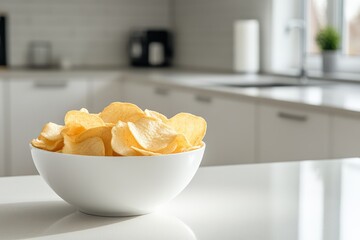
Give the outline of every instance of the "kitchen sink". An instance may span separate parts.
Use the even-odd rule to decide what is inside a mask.
[[[282,87],[303,87],[312,86],[323,85],[326,83],[293,83],[273,82],[259,82],[257,83],[235,83],[223,84],[219,84],[219,86],[227,87],[244,88],[263,88]]]

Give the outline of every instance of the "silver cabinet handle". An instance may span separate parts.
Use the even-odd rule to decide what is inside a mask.
[[[67,81],[54,81],[48,80],[46,81],[35,81],[34,83],[34,87],[37,88],[65,88],[67,85]]]
[[[204,103],[210,103],[212,102],[212,98],[208,96],[206,96],[196,95],[195,98],[196,101]]]
[[[284,112],[278,112],[278,115],[276,115],[280,118],[296,121],[300,122],[304,122],[308,120],[308,117],[305,115],[300,115]]]
[[[164,88],[155,88],[154,93],[158,95],[165,96],[169,95],[169,90]]]

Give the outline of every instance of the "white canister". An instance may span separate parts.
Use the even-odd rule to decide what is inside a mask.
[[[255,73],[259,71],[259,24],[258,20],[253,19],[249,20],[238,20],[234,22],[234,71],[236,72],[251,73]]]

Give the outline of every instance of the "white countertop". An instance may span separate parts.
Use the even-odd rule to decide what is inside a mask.
[[[246,75],[226,73],[205,73],[177,71],[152,71],[140,70],[138,71],[132,70],[125,73],[140,81],[149,81],[164,84],[188,87],[220,94],[236,97],[248,97],[256,101],[266,102],[273,101],[277,102],[295,104],[319,110],[332,111],[344,113],[360,114],[360,83],[355,83],[332,81],[322,81],[314,79],[309,79],[309,85],[302,86],[280,87],[258,88],[252,87],[246,88],[221,86],[225,84],[250,83],[279,82],[286,83],[295,83],[298,81],[296,78],[280,76],[260,75]]]
[[[59,81],[71,78],[87,78],[104,80],[124,77],[131,78],[141,81],[148,81],[164,85],[191,88],[196,90],[235,97],[246,97],[256,101],[267,102],[275,101],[281,103],[287,103],[313,108],[317,110],[332,111],[360,115],[360,83],[354,83],[334,81],[326,81],[327,84],[302,86],[262,88],[242,88],[221,86],[221,84],[252,83],[274,82],[293,83],[297,81],[296,78],[280,76],[260,75],[246,75],[230,73],[221,73],[171,69],[145,69],[126,68],[122,69],[111,69],[58,71],[56,70],[40,71],[30,70],[11,70],[0,72],[0,79],[48,78]],[[325,82],[313,79],[308,82],[313,83]]]
[[[60,199],[45,183],[39,176],[14,177],[0,178],[0,239],[22,239],[26,238],[47,239],[185,239],[211,240],[225,239],[288,240],[292,239],[307,240],[312,239],[341,240],[360,239],[360,230],[358,226],[360,219],[360,159],[346,159],[342,160],[329,160],[230,166],[200,168],[190,185],[176,198],[157,212],[142,216],[123,218],[112,218],[91,216],[81,213]]]

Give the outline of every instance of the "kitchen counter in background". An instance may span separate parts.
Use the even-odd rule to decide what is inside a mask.
[[[303,86],[276,87],[260,88],[253,87],[247,88],[224,86],[225,85],[244,83],[259,83],[272,82],[295,83],[299,80],[297,78],[271,75],[245,75],[229,73],[222,73],[169,69],[136,69],[132,68],[114,69],[100,69],[92,70],[82,69],[66,71],[56,70],[29,70],[25,69],[15,70],[9,70],[0,72],[0,79],[46,78],[48,80],[54,80],[59,81],[74,78],[90,78],[90,79],[107,77],[113,79],[117,77],[120,79],[124,77],[132,78],[142,81],[148,81],[172,86],[185,87],[189,87],[214,93],[243,97],[248,97],[255,98],[261,101],[275,101],[289,103],[300,104],[322,110],[344,111],[348,113],[360,113],[360,84],[356,83],[354,75],[351,75],[354,82],[342,81],[326,80],[326,76],[314,72],[315,79],[309,79],[307,85]],[[325,80],[319,80],[322,76]]]
[[[360,218],[360,173],[360,159],[347,159],[247,165],[237,165],[200,168],[191,183],[182,193],[156,213],[140,216],[120,218],[97,217],[81,213],[60,199],[45,183],[39,176],[14,177],[0,178],[0,239],[7,239],[104,239],[165,239],[200,240],[225,239],[229,240],[246,239],[270,240],[309,239],[345,240],[360,239],[360,232],[358,225]]]
[[[271,82],[296,83],[299,79],[291,77],[264,75],[250,75],[230,74],[208,73],[177,71],[148,71],[144,70],[140,71],[131,70],[129,71],[124,71],[124,75],[136,76],[135,79],[154,82],[168,85],[172,85],[195,88],[200,90],[204,90],[216,94],[221,94],[231,96],[248,97],[263,102],[275,101],[278,102],[298,104],[310,107],[314,107],[318,110],[335,111],[339,111],[347,113],[360,113],[360,84],[353,82],[345,82],[329,80],[309,79],[307,85],[302,86],[274,87],[263,88],[249,87],[243,88],[239,87],[223,86],[226,85],[232,85],[240,83],[262,83]]]
[[[28,141],[37,136],[45,122],[62,123],[65,111],[87,107],[90,112],[99,112],[112,101],[123,101],[135,103],[141,107],[158,111],[170,117],[179,112],[188,112],[204,117],[208,123],[208,129],[205,140],[209,148],[204,157],[203,165],[220,165],[246,163],[356,157],[360,156],[360,85],[346,82],[310,80],[307,86],[292,86],[298,84],[297,79],[288,77],[263,75],[241,75],[237,74],[191,71],[172,69],[99,69],[91,70],[83,69],[67,71],[43,71],[13,70],[0,72],[0,91],[4,100],[0,104],[0,150],[0,176],[37,174],[28,150]],[[274,82],[293,85],[289,87],[258,88],[252,87],[241,88],[228,86],[239,84],[266,84]]]

